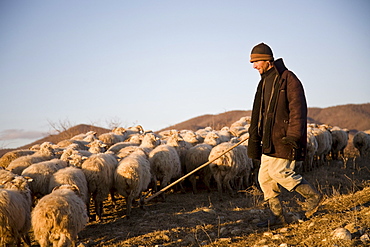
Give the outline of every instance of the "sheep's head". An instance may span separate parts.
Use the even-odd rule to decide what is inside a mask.
[[[29,191],[29,188],[28,183],[33,181],[33,179],[28,177],[18,176],[20,175],[15,175],[13,178],[9,177],[0,182],[2,183],[0,184],[1,188],[8,189],[16,190],[21,191]]]
[[[77,195],[80,197],[81,197],[81,194],[79,188],[75,185],[66,184],[62,184],[62,185],[57,186],[51,191],[53,192],[57,190],[71,190]]]

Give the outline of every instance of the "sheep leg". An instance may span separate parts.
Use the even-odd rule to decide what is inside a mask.
[[[115,193],[115,189],[111,189],[110,192],[111,200],[114,206],[118,206],[116,204]]]
[[[133,198],[133,191],[130,191],[130,193],[126,198],[126,217],[129,218],[131,213],[132,204]]]
[[[189,176],[189,181],[191,182],[192,186],[193,193],[195,194],[197,193],[196,182],[196,177],[193,173],[193,175]]]
[[[26,235],[22,236],[23,241],[24,241],[27,246],[31,246],[31,240],[29,235],[28,234],[24,234]]]
[[[211,188],[210,183],[212,178],[212,174],[209,172],[210,173],[205,173],[203,178],[203,182],[206,186],[208,192],[211,192]]]

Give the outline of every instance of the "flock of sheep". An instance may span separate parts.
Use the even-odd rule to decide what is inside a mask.
[[[18,150],[9,152],[0,158],[0,218],[0,229],[1,245],[13,244],[20,245],[22,241],[31,246],[28,234],[32,226],[35,239],[42,246],[75,246],[78,232],[82,230],[89,220],[102,220],[104,201],[109,195],[115,204],[115,192],[126,199],[126,216],[130,215],[133,201],[137,199],[143,204],[144,195],[148,190],[159,191],[171,182],[207,162],[213,160],[209,165],[189,177],[194,193],[197,192],[197,177],[203,181],[208,190],[212,189],[212,178],[216,182],[218,191],[221,195],[226,191],[232,194],[251,185],[251,176],[257,165],[247,155],[247,141],[242,143],[220,157],[220,155],[242,140],[248,139],[249,118],[244,117],[229,126],[216,131],[209,127],[197,131],[183,130],[169,130],[156,134],[150,131],[145,132],[140,125],[128,128],[117,127],[110,132],[98,136],[93,131],[81,134],[55,144],[46,142],[29,150]],[[331,128],[325,125],[320,126],[309,124],[307,142],[308,146],[307,158],[302,167],[309,170],[325,162],[329,153],[334,160],[343,155],[343,151],[348,142],[348,132],[337,127]],[[359,131],[354,137],[353,144],[358,149],[361,156],[368,156],[370,152],[370,135]],[[90,216],[90,202],[94,202],[95,214]],[[161,193],[164,200],[166,193]]]

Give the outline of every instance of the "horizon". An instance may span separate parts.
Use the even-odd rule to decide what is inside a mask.
[[[9,148],[7,147],[1,147],[0,145],[0,150],[13,149],[17,149],[31,144],[35,142],[37,142],[52,135],[57,135],[61,133],[56,132],[52,133],[50,132],[46,133],[45,131],[45,136],[39,137],[36,139],[32,139],[32,141],[25,141],[28,139],[25,139],[23,144],[21,146]],[[225,113],[236,111],[252,111],[250,110],[231,110],[229,111],[220,113],[210,114],[212,113],[206,114],[202,114],[188,119],[170,126],[167,126],[157,130],[151,130],[155,132],[160,131],[169,127],[184,123],[185,122],[190,121],[193,119],[201,117],[208,115],[212,115],[216,116]],[[106,128],[101,126],[84,123],[79,123],[72,126],[60,126],[63,127],[64,131],[68,130],[68,129],[76,127],[80,125],[92,126],[98,128],[103,128],[108,130],[108,131],[112,130],[110,128]],[[320,107],[308,107],[308,111],[311,108],[311,109],[315,108],[316,109],[325,109],[344,106],[359,105],[363,105],[370,104],[370,102],[366,103],[360,104],[350,104],[352,103],[341,105],[331,106],[323,108]],[[151,128],[147,129],[144,126],[144,130],[148,130]],[[118,127],[122,127],[124,126],[116,126]],[[126,126],[124,127],[129,127],[130,126]],[[343,126],[338,126],[341,127]]]

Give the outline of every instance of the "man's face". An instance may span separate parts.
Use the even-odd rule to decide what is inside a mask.
[[[271,67],[271,63],[268,61],[257,61],[253,62],[253,68],[258,70],[260,74],[262,74],[269,70]]]

